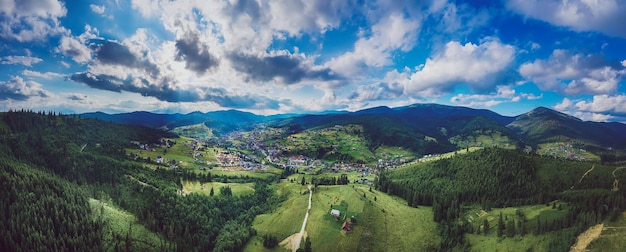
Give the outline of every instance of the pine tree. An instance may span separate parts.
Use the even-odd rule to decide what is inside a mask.
[[[506,229],[507,233],[507,237],[513,238],[516,234],[515,224],[514,220],[510,220],[507,222]]]
[[[483,231],[484,235],[488,235],[489,229],[490,228],[489,225],[489,221],[486,219],[484,219],[483,222]]]
[[[503,235],[504,227],[504,225],[503,216],[501,212],[499,217],[497,231],[497,236],[500,237]]]
[[[312,251],[310,237],[307,237],[305,240],[304,251],[306,252],[310,252]]]

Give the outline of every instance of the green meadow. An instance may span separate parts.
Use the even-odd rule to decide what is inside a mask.
[[[537,227],[538,217],[542,225],[564,217],[567,213],[569,209],[569,205],[563,202],[553,202],[556,207],[552,204],[548,205],[533,205],[516,207],[500,208],[495,208],[490,211],[485,211],[481,209],[473,209],[466,212],[465,219],[476,229],[480,228],[480,234],[472,233],[466,234],[466,237],[469,241],[471,245],[471,251],[549,251],[549,246],[560,233],[565,232],[569,232],[572,230],[565,230],[555,231],[539,235],[534,234]],[[505,225],[510,220],[514,220],[516,224],[518,230],[520,220],[527,234],[523,236],[517,235],[513,237],[497,236],[497,231],[500,213],[502,214]],[[489,226],[488,234],[484,234],[484,220],[488,220]],[[561,207],[560,211],[558,208],[559,204]],[[504,234],[507,234],[505,229]]]
[[[367,186],[351,184],[347,185],[333,186],[319,186],[313,189],[312,206],[306,227],[306,236],[310,237],[313,251],[427,251],[437,248],[439,241],[436,224],[432,219],[432,209],[428,207],[412,208],[407,206],[406,201],[374,190],[370,190]],[[282,241],[300,230],[308,202],[308,189],[300,184],[301,175],[294,175],[279,184],[277,190],[279,194],[284,195],[288,198],[271,213],[257,216],[253,224],[258,233],[251,239],[244,251],[270,251],[262,246],[263,241],[261,237],[266,234],[272,234]],[[356,220],[349,231],[343,231],[341,227],[344,221],[352,217]],[[341,215],[338,219],[330,215],[331,209],[341,210]],[[279,251],[285,250],[284,246],[280,246],[272,250]],[[290,183],[291,178],[296,182]]]
[[[209,195],[212,188],[214,191],[214,195],[220,195],[220,188],[225,187],[230,187],[234,196],[248,195],[254,193],[254,183],[229,183],[213,182],[203,183],[196,181],[183,181],[183,191],[185,194],[196,193],[207,195]]]

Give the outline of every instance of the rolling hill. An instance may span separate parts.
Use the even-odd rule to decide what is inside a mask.
[[[537,144],[549,142],[563,142],[570,141],[599,146],[619,148],[625,148],[624,143],[626,139],[626,125],[618,123],[611,123],[589,122],[583,121],[578,118],[568,115],[543,107],[539,107],[531,111],[516,117],[514,121],[506,126],[516,132],[521,138],[532,144]]]
[[[197,112],[186,114],[157,114],[146,112],[137,112],[110,115],[98,112],[80,115],[85,118],[98,118],[102,120],[171,130],[177,127],[199,124],[204,124],[218,136],[237,130],[252,130],[256,124],[264,124],[270,127],[289,127],[289,132],[296,133],[304,130],[325,128],[341,125],[353,124],[362,126],[371,151],[382,145],[404,147],[418,154],[441,153],[472,146],[486,147],[491,146],[506,146],[520,148],[529,145],[534,147],[546,143],[567,142],[586,146],[592,151],[603,155],[624,156],[620,154],[607,153],[607,150],[626,150],[626,125],[619,123],[590,122],[543,107],[539,107],[531,111],[514,117],[504,116],[489,110],[433,104],[414,104],[408,106],[392,108],[381,106],[353,112],[343,111],[328,111],[318,114],[305,114],[299,115],[289,114],[265,116],[235,110],[219,111],[205,113]]]

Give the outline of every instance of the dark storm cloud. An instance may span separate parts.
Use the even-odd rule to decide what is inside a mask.
[[[112,41],[105,41],[98,47],[97,51],[96,56],[99,61],[104,64],[115,65],[120,65],[132,68],[142,69],[149,73],[149,74],[153,76],[157,76],[159,72],[158,68],[155,64],[148,61],[139,59],[138,57],[129,50],[129,48],[122,44]]]
[[[83,83],[93,88],[117,92],[123,91],[137,93],[149,97],[154,97],[162,101],[175,102],[187,102],[210,101],[224,107],[240,109],[243,108],[266,109],[278,109],[281,104],[289,104],[289,100],[274,100],[266,97],[247,95],[236,95],[230,94],[227,90],[220,88],[210,88],[206,87],[191,89],[182,89],[168,85],[152,85],[143,79],[140,79],[141,85],[133,84],[134,80],[130,79],[120,79],[112,76],[104,75],[94,75],[90,73],[76,73],[69,78],[76,82]],[[165,80],[164,84],[171,81]]]
[[[328,67],[320,70],[307,69],[301,62],[299,58],[287,55],[284,55],[261,57],[234,53],[229,55],[229,58],[233,63],[235,69],[246,74],[248,78],[257,81],[268,81],[278,77],[282,79],[287,84],[293,84],[301,81],[304,79],[311,79],[325,81],[344,79],[342,77],[332,72]]]
[[[199,75],[203,75],[205,73],[210,69],[218,65],[219,61],[216,57],[210,54],[208,46],[205,45],[200,42],[198,34],[192,32],[188,32],[184,38],[177,40],[175,45],[177,50],[176,61],[185,61],[186,65],[185,68],[191,70],[195,72]]]

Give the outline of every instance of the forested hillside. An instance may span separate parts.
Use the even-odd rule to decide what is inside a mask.
[[[256,184],[254,193],[246,196],[233,196],[227,188],[218,196],[207,196],[196,194],[184,196],[179,194],[181,178],[211,181],[211,176],[199,176],[195,174],[162,169],[152,170],[129,160],[124,150],[132,140],[151,143],[172,135],[165,132],[147,128],[124,126],[95,119],[83,119],[71,116],[19,111],[1,113],[0,134],[0,185],[5,196],[1,197],[0,226],[0,250],[59,251],[228,251],[240,250],[254,232],[250,224],[256,215],[268,210],[278,200],[268,188],[266,181],[259,179],[247,179]],[[88,204],[89,197],[111,204],[135,215],[140,223],[163,240],[155,244],[132,239],[130,227],[124,233],[112,227],[117,224],[105,221],[102,211],[93,211]]]
[[[422,205],[433,206],[434,220],[440,223],[443,241],[440,249],[445,250],[460,246],[469,248],[468,241],[464,239],[464,233],[473,233],[478,226],[471,225],[463,217],[469,209],[477,208],[489,211],[493,208],[497,208],[550,203],[556,200],[566,202],[571,205],[566,215],[542,226],[534,223],[525,224],[527,230],[535,230],[536,234],[571,228],[575,230],[562,243],[554,244],[554,249],[561,250],[569,247],[572,236],[607,218],[616,218],[626,207],[626,195],[623,190],[612,191],[615,179],[625,181],[626,175],[619,172],[616,178],[611,172],[616,168],[585,162],[576,162],[530,155],[518,151],[493,148],[489,148],[464,155],[457,155],[451,158],[428,163],[424,163],[392,171],[383,172],[380,176],[377,186],[381,191],[397,195],[406,199],[409,205],[416,207]],[[505,229],[504,224],[500,224],[499,228]],[[513,236],[521,234],[513,232]]]

